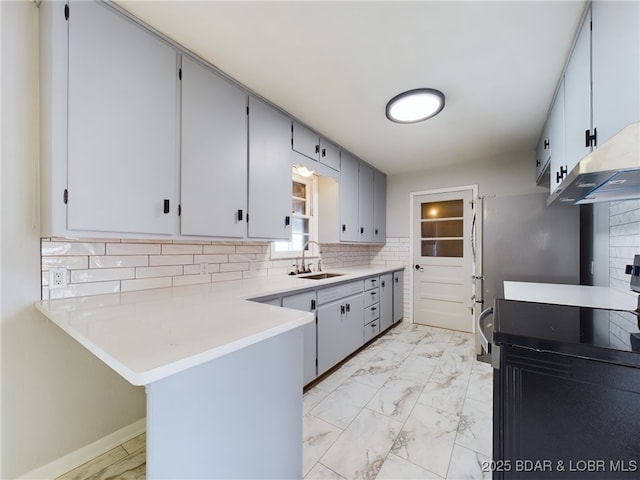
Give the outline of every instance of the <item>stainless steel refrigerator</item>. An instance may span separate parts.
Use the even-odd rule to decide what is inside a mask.
[[[580,284],[580,209],[576,206],[546,206],[547,193],[479,197],[476,210],[474,254],[476,267],[475,280],[476,353],[483,356],[478,323],[482,311],[493,306],[495,298],[504,298],[503,281],[512,281],[573,284]],[[486,316],[482,320],[485,326],[484,330],[490,342],[492,333],[492,318]]]

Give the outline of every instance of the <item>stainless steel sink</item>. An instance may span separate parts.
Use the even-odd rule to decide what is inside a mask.
[[[298,277],[300,278],[317,280],[330,278],[345,275],[341,273],[334,273],[322,272],[324,273],[319,273],[308,275],[302,275]]]

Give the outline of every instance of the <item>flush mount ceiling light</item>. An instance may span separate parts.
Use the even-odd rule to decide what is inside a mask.
[[[436,115],[444,108],[445,102],[445,95],[437,89],[421,88],[404,92],[394,97],[387,103],[386,110],[386,117],[390,120],[397,123],[414,123],[423,121]]]

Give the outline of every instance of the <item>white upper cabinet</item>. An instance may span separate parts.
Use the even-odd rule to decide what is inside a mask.
[[[336,171],[340,171],[341,151],[337,147],[326,140],[320,137],[320,151],[319,162],[327,166]]]
[[[373,212],[374,216],[373,233],[373,242],[378,243],[386,243],[386,182],[387,178],[385,174],[376,170],[374,172],[374,183]]]
[[[597,131],[597,146],[601,145],[629,124],[640,120],[640,1],[598,1],[592,3],[592,72],[593,94],[593,126]]]
[[[374,171],[371,167],[360,161],[359,170],[359,187],[358,192],[359,204],[359,236],[358,241],[368,243],[373,242],[374,237],[373,233],[374,215],[373,211],[374,195]]]
[[[291,235],[291,215],[292,211],[291,196],[292,167],[290,158],[291,148],[291,120],[284,114],[254,97],[249,96],[249,201],[248,236],[253,238],[289,240]]]
[[[565,157],[565,82],[561,81],[553,104],[550,113],[548,121],[548,145],[550,169],[550,191],[553,192],[557,186],[561,183],[568,170]]]
[[[342,151],[339,190],[340,235],[340,241],[349,242],[356,242],[360,239],[359,228],[359,160],[347,153]]]
[[[548,118],[537,146],[536,153],[536,181],[540,183],[541,178],[549,164],[550,156],[549,127],[549,123]]]
[[[68,39],[68,186],[67,225],[70,230],[151,234],[175,234],[177,215],[177,90],[178,86],[177,55],[174,49],[129,20],[98,3],[92,2],[74,2],[70,5]]]
[[[294,121],[293,120],[291,129],[292,137],[292,148],[299,153],[316,161],[319,159],[320,145],[320,139],[318,134]]]
[[[186,235],[210,236],[242,238],[246,235],[247,187],[247,94],[201,64],[185,56],[182,60],[182,128],[181,161],[181,234]]]
[[[590,10],[586,15],[580,29],[569,61],[566,68],[564,76],[565,106],[565,160],[561,163],[569,171],[585,156],[592,151],[590,142],[585,142],[586,134],[591,128],[591,16]],[[551,184],[555,182],[556,171],[551,169]]]

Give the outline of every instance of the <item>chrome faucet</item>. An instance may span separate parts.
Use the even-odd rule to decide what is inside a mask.
[[[311,272],[310,268],[306,267],[305,264],[305,251],[308,245],[311,244],[316,244],[318,247],[319,260],[318,261],[318,271],[321,271],[321,247],[319,243],[315,241],[311,240],[306,242],[303,246],[302,251],[302,256],[301,273],[309,273]]]

